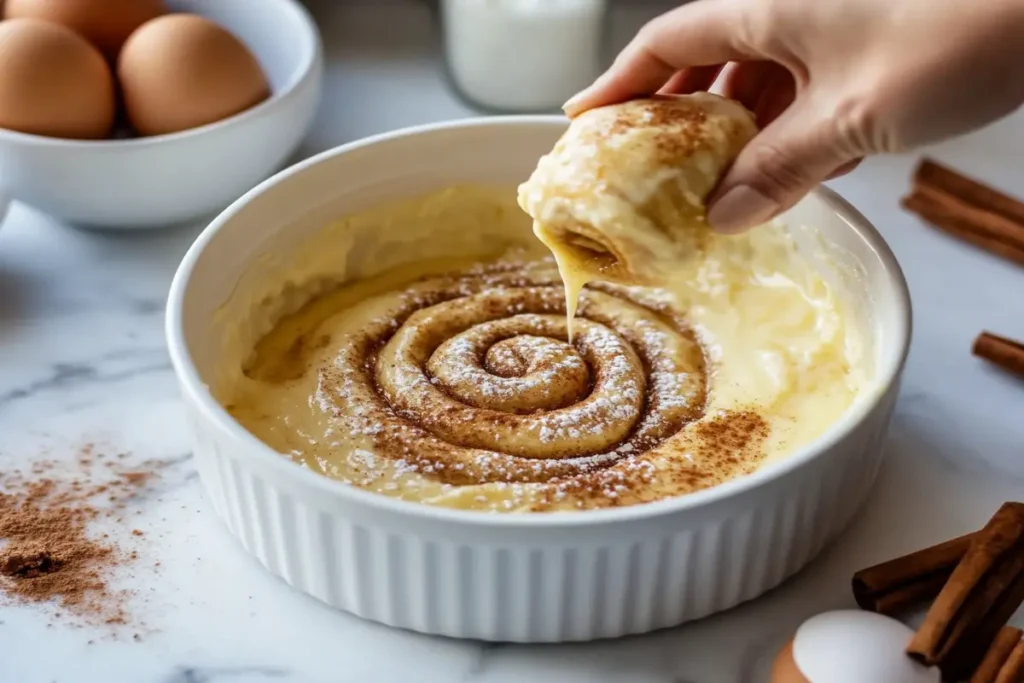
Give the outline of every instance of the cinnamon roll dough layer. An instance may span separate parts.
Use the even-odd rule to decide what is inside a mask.
[[[519,205],[533,218],[535,235],[554,253],[564,279],[570,312],[584,283],[597,280],[627,284],[660,285],[674,275],[682,262],[702,257],[712,234],[705,220],[705,200],[729,165],[757,132],[753,115],[737,102],[707,93],[634,100],[590,110],[576,117],[550,153],[543,156],[529,179],[519,187]]]
[[[682,495],[743,475],[815,438],[846,410],[865,386],[858,329],[844,315],[836,295],[796,250],[786,230],[774,225],[728,241],[710,238],[705,255],[667,290],[605,283],[589,285],[582,294],[573,342],[569,344],[564,293],[556,263],[532,235],[528,218],[514,208],[513,192],[459,188],[351,217],[330,228],[299,252],[320,259],[315,269],[299,256],[278,268],[276,283],[258,277],[259,288],[242,286],[225,311],[226,373],[215,392],[242,425],[284,456],[326,476],[387,496],[434,505],[486,511],[578,510],[637,504]],[[338,285],[323,284],[331,270],[346,281],[351,267],[367,268],[366,254],[380,254],[388,269]],[[277,315],[272,312],[273,290],[281,294]],[[438,239],[444,239],[444,258],[436,259]],[[451,227],[479,224],[476,234]]]

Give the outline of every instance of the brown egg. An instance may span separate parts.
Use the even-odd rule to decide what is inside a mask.
[[[790,640],[780,652],[773,665],[771,677],[771,683],[810,683],[799,669],[796,664],[793,653],[793,640]]]
[[[4,18],[34,18],[62,24],[76,31],[95,45],[111,59],[115,58],[122,45],[131,33],[144,23],[166,12],[162,0],[7,0],[4,4]]]
[[[0,22],[0,127],[22,132],[54,137],[89,139],[104,138],[110,134],[115,115],[115,99],[113,79],[108,65],[98,50],[76,33],[61,25],[30,19],[13,19]]]
[[[215,122],[244,111],[269,97],[269,85],[257,61],[244,45],[229,32],[205,18],[186,14],[171,14],[149,21],[128,38],[118,58],[117,73],[122,89],[125,111],[132,126],[142,135],[157,135],[175,132]]]

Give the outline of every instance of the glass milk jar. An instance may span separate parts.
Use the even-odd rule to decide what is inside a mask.
[[[591,83],[602,71],[607,0],[442,0],[441,8],[447,66],[454,85],[464,98],[485,109],[501,112],[540,112],[557,110],[568,98]]]

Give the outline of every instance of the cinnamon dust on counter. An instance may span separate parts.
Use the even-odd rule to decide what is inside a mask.
[[[130,593],[113,589],[109,584],[113,573],[137,557],[137,553],[111,540],[109,533],[93,533],[90,528],[102,517],[118,524],[126,504],[143,489],[156,474],[155,470],[128,469],[121,463],[128,454],[119,454],[116,459],[108,459],[90,444],[79,450],[73,463],[45,460],[32,463],[29,470],[0,471],[0,592],[15,602],[30,603],[54,602],[58,609],[58,616],[92,624],[120,625],[128,623],[127,602]],[[131,538],[143,533],[136,529]]]

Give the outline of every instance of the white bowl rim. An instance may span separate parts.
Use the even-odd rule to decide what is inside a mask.
[[[740,476],[697,492],[643,504],[594,510],[534,513],[490,513],[455,509],[397,499],[354,487],[304,468],[283,456],[241,426],[213,396],[190,358],[181,324],[185,291],[199,256],[218,231],[252,199],[287,179],[331,158],[382,142],[434,132],[463,128],[474,129],[515,125],[541,126],[566,125],[566,118],[556,115],[511,115],[474,117],[413,126],[366,137],[319,153],[283,170],[251,189],[217,216],[196,239],[183,258],[172,281],[168,299],[165,328],[171,362],[186,397],[228,436],[248,448],[246,453],[283,476],[375,511],[397,515],[410,515],[443,523],[470,527],[531,528],[557,528],[624,523],[671,515],[710,505],[761,487],[823,456],[865,420],[896,381],[907,360],[912,330],[912,311],[908,284],[893,252],[871,222],[835,192],[822,186],[812,191],[833,208],[879,257],[897,309],[902,312],[893,331],[893,342],[880,363],[871,396],[856,402],[818,438],[748,475]]]
[[[307,8],[297,0],[272,0],[282,4],[298,15],[311,46],[305,59],[296,70],[296,75],[283,87],[258,104],[228,117],[208,124],[172,133],[131,138],[88,140],[55,137],[26,133],[0,127],[0,139],[40,146],[48,146],[101,149],[140,149],[178,142],[182,140],[210,133],[250,118],[257,118],[293,93],[304,83],[322,60],[322,48],[320,36],[316,24]]]

